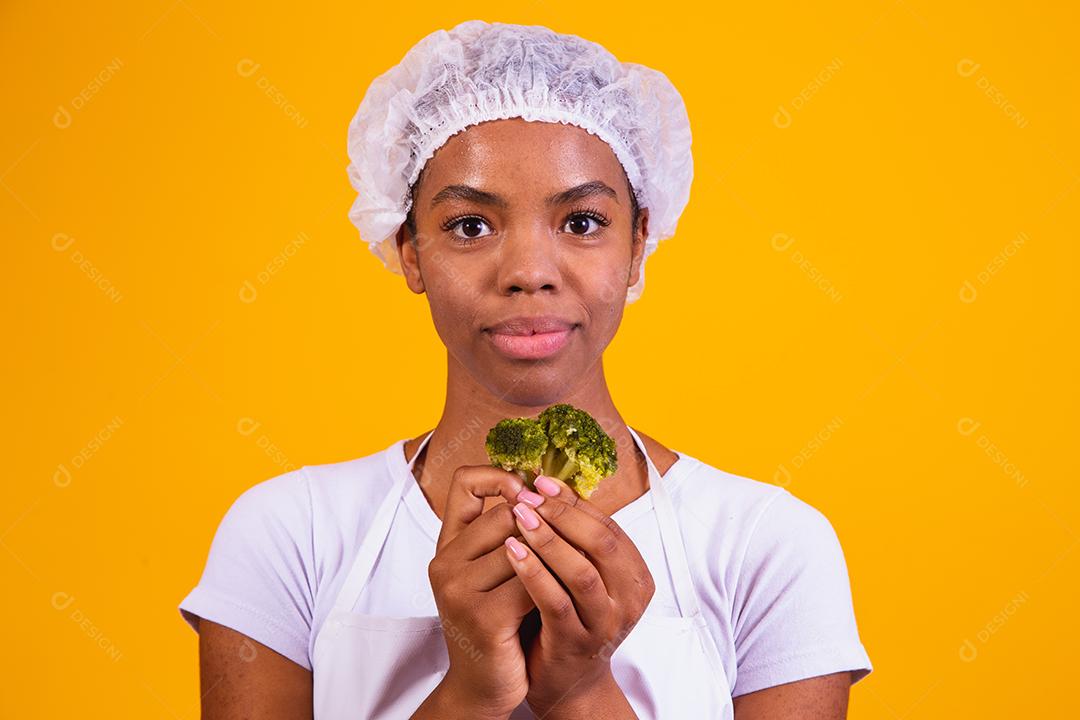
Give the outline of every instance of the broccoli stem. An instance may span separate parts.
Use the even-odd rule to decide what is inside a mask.
[[[542,459],[542,466],[543,474],[548,476],[553,477],[565,482],[579,471],[579,465],[560,449],[549,446],[545,452]]]
[[[549,445],[542,456],[541,465],[541,473],[549,476],[553,474],[552,470],[559,450],[552,445]]]
[[[566,463],[556,476],[560,480],[565,482],[570,478],[576,475],[580,469],[578,464],[574,461],[567,459]]]

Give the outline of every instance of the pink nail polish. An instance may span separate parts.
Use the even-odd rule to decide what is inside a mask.
[[[528,530],[533,530],[539,527],[539,518],[533,510],[527,505],[523,503],[519,503],[513,507],[513,511],[520,520],[522,525]]]
[[[547,496],[554,497],[560,493],[560,486],[551,478],[544,476],[539,476],[535,479],[534,486]]]
[[[525,503],[533,507],[537,507],[542,504],[545,498],[543,496],[525,489],[523,489],[517,496],[517,500]]]
[[[517,560],[523,560],[527,555],[527,553],[523,546],[513,537],[508,537],[505,544]]]

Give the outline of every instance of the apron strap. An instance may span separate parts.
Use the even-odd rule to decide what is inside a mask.
[[[663,479],[648,453],[643,442],[635,431],[627,425],[627,428],[646,459],[649,475],[649,483],[653,498],[654,509],[659,527],[662,544],[680,613],[684,617],[694,617],[701,614],[700,605],[693,584],[682,535],[679,530],[677,517]]]
[[[415,482],[412,471],[415,461],[435,431],[431,431],[424,439],[407,465],[407,470],[394,479],[390,491],[380,504],[374,516],[372,524],[362,540],[354,562],[338,594],[334,605],[335,609],[347,612],[352,611],[373,570],[374,564],[384,545],[401,499],[410,482]]]

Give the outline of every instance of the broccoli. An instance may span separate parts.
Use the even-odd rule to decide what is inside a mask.
[[[515,472],[532,488],[533,481],[539,473],[544,455],[549,443],[548,438],[539,422],[530,418],[508,418],[498,422],[488,433],[485,443],[487,453],[493,465],[501,467],[505,470]]]
[[[617,471],[617,454],[614,441],[587,412],[564,403],[550,406],[536,418],[508,418],[500,421],[489,431],[484,445],[492,464],[519,475],[532,490],[535,478],[540,474],[555,477],[565,482],[583,498],[588,499],[595,490],[601,480]]]

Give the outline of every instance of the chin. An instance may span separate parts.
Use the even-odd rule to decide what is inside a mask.
[[[578,377],[567,378],[565,369],[557,366],[538,367],[522,364],[516,368],[511,366],[499,371],[484,374],[480,380],[492,395],[514,405],[545,408],[564,399],[577,384]]]

